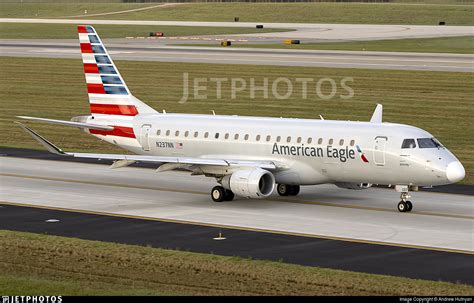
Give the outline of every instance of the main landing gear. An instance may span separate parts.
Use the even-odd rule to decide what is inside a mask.
[[[398,210],[401,212],[411,212],[412,208],[413,210],[413,204],[411,203],[413,202],[406,200],[410,198],[410,196],[408,192],[402,192],[401,195],[401,200],[398,205]]]
[[[300,190],[300,186],[298,185],[294,185],[278,184],[277,187],[277,191],[280,196],[295,196],[299,194]]]
[[[234,194],[232,191],[228,190],[221,186],[215,186],[211,191],[211,196],[214,202],[232,201],[233,200],[235,195]]]

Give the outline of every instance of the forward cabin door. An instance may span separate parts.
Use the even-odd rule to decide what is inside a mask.
[[[379,136],[375,138],[374,145],[373,153],[374,161],[375,165],[380,166],[384,166],[385,164],[385,154],[387,139],[387,137]]]
[[[144,151],[150,151],[149,136],[151,128],[151,125],[142,125],[141,131],[140,134],[140,143]]]

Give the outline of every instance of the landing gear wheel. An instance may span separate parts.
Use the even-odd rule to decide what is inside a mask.
[[[233,200],[235,196],[233,192],[230,190],[225,189],[224,200],[227,201],[231,201]]]
[[[407,206],[407,207],[406,211],[409,212],[411,212],[412,208],[413,210],[413,205],[411,201],[407,201],[405,202]]]
[[[300,186],[298,185],[292,185],[288,187],[290,188],[289,191],[289,195],[291,196],[295,196],[299,194],[300,190]]]
[[[406,202],[402,201],[400,201],[398,205],[398,210],[401,212],[406,212],[408,207]]]
[[[299,194],[300,190],[300,186],[298,185],[292,185],[282,184],[278,184],[277,187],[277,191],[280,196],[295,196]]]
[[[290,187],[289,185],[283,184],[278,184],[277,187],[277,191],[280,196],[287,196],[289,195]]]
[[[212,198],[214,202],[220,202],[224,201],[225,197],[226,190],[221,186],[215,186],[211,191],[211,198]]]

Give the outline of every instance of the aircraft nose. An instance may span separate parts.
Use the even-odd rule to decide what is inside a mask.
[[[449,163],[446,170],[446,174],[447,178],[450,182],[455,183],[461,181],[465,176],[465,170],[463,166],[460,161],[454,161]]]

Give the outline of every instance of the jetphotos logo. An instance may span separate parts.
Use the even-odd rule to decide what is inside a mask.
[[[62,296],[2,296],[2,301],[1,299],[0,303],[61,303],[62,301]]]
[[[189,73],[183,73],[183,79],[182,96],[178,103],[185,103],[189,100],[205,100],[209,98],[232,100],[239,98],[245,98],[254,99],[259,98],[277,100],[285,100],[293,98],[302,99],[326,100],[337,99],[345,100],[353,98],[354,94],[354,90],[351,86],[354,80],[352,77],[346,77],[333,79],[328,77],[318,78],[298,78],[279,77],[275,79],[271,79],[267,77],[259,78],[242,78],[238,77],[230,78],[208,78],[198,77],[190,79]]]
[[[278,143],[274,143],[272,150],[272,154],[277,155],[301,156],[308,157],[316,157],[320,158],[325,157],[329,159],[337,159],[341,162],[347,162],[348,159],[355,159],[355,151],[347,146],[343,148],[335,148],[331,146],[327,146],[326,148],[305,146],[304,143],[300,146],[279,145]],[[369,162],[362,151],[358,145],[355,146],[363,162],[367,163]]]

